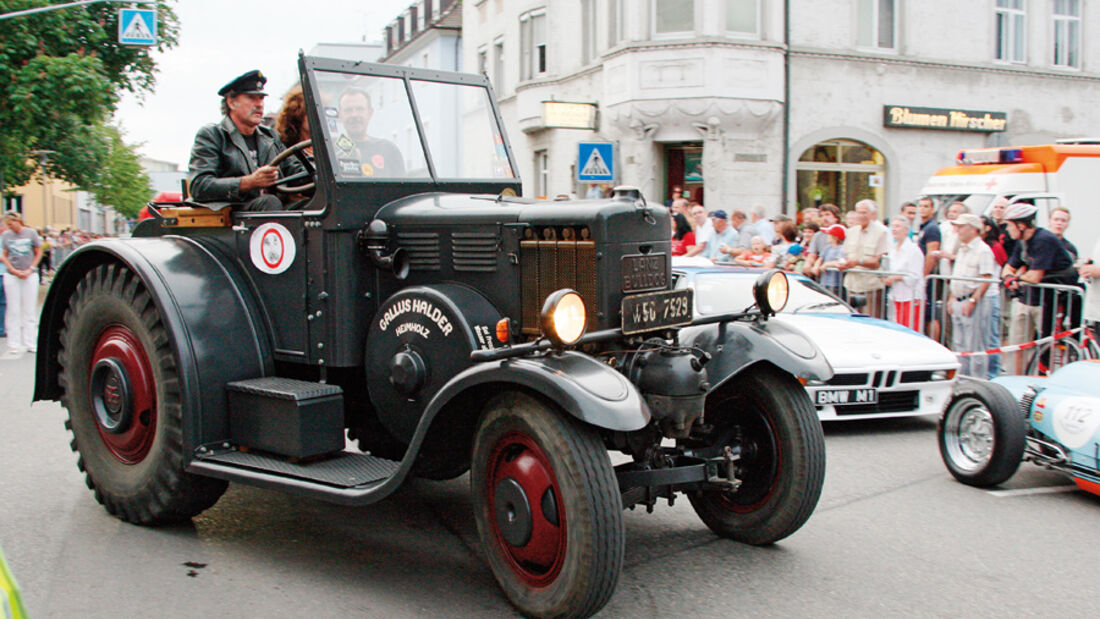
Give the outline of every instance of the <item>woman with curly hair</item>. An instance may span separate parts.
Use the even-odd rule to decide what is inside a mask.
[[[300,84],[295,84],[284,96],[282,106],[276,120],[275,127],[285,147],[289,147],[311,138],[302,88]],[[306,155],[312,156],[313,152],[311,145],[304,150]]]

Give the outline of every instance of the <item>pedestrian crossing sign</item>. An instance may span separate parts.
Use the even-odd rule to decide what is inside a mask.
[[[578,142],[577,177],[578,182],[599,182],[615,180],[614,167],[614,144],[607,142]]]
[[[156,11],[151,9],[119,9],[119,29],[118,42],[123,45],[152,46],[156,44]]]

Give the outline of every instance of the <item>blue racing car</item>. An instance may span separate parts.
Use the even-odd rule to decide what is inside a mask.
[[[965,378],[960,381],[939,424],[939,446],[944,463],[955,478],[966,484],[982,487],[1000,484],[1015,473],[1021,461],[1028,460],[1066,474],[1082,489],[1100,496],[1100,364],[1096,361],[1079,361],[1062,367],[1048,377],[1008,376],[986,381]]]

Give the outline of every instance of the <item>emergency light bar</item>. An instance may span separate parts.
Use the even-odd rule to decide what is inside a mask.
[[[956,159],[958,163],[963,165],[980,164],[1006,164],[1019,163],[1023,161],[1022,149],[1018,148],[1007,148],[1005,149],[985,149],[965,150],[959,151]]]

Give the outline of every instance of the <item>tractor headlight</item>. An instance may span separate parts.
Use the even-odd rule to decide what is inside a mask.
[[[572,345],[584,335],[586,326],[586,310],[583,300],[578,293],[570,289],[561,289],[549,295],[543,305],[540,317],[540,323],[543,334],[557,346]]]
[[[789,284],[785,273],[778,270],[771,270],[760,275],[754,284],[753,291],[754,299],[762,314],[766,316],[775,314],[783,309],[787,302],[789,294]]]

